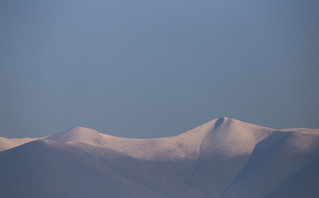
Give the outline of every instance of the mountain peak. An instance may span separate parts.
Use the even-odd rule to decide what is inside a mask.
[[[219,119],[225,119],[223,120],[227,119],[231,119],[225,116],[220,116],[216,118]]]
[[[66,131],[67,132],[71,131],[78,132],[90,132],[91,130],[91,132],[96,130],[89,128],[81,126],[77,126],[77,127],[72,128]]]
[[[88,128],[84,127],[75,127],[71,129],[57,134],[49,137],[47,139],[53,140],[61,142],[91,142],[101,138],[102,134],[93,129]]]
[[[215,123],[214,130],[215,130],[221,126],[225,121],[225,120],[229,118],[222,116],[220,117],[218,117]]]

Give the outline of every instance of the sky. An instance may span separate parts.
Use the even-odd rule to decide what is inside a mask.
[[[123,137],[142,138],[161,137],[175,135],[209,121],[219,116],[226,116],[246,122],[278,129],[300,127],[319,128],[319,1],[273,0],[266,1],[208,0],[198,1],[180,0],[54,0],[0,0],[0,136],[11,137],[40,137],[54,134],[78,126],[88,127],[107,134]]]

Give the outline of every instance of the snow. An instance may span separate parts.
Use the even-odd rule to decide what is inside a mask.
[[[99,147],[110,149],[121,152],[138,159],[151,160],[196,159],[200,152],[210,152],[215,151],[222,152],[229,156],[240,155],[250,153],[253,149],[256,143],[267,137],[275,129],[261,127],[224,117],[220,117],[195,128],[175,136],[170,137],[145,139],[121,138],[97,132],[97,131],[83,127],[77,127],[48,138],[49,139],[69,144],[74,144],[80,142]]]
[[[175,136],[159,138],[142,139],[126,138],[117,137],[98,132],[96,130],[83,127],[77,127],[46,138],[62,143],[74,145],[80,143],[84,143],[89,145],[112,150],[117,151],[138,159],[151,160],[194,159],[198,158],[199,154],[205,155],[205,153],[218,152],[228,157],[244,155],[250,154],[257,143],[261,141],[275,131],[287,132],[296,130],[301,131],[293,143],[300,149],[308,149],[311,139],[307,139],[304,134],[312,134],[314,130],[308,129],[287,129],[279,130],[258,126],[233,119],[225,117],[220,117],[197,127]],[[36,140],[41,138],[6,138],[0,137],[0,150],[4,150],[15,147],[28,142]]]
[[[60,142],[69,144],[84,143],[94,146],[117,151],[138,159],[149,160],[163,160],[196,159],[198,155],[200,145],[207,133],[211,131],[216,121],[214,120],[205,124],[188,131],[175,136],[160,138],[143,139],[125,138],[117,137],[100,133],[94,130],[83,127],[77,127],[50,137],[48,139],[54,140]]]
[[[16,147],[26,143],[40,139],[42,138],[12,138],[0,137],[0,151],[2,151]]]
[[[230,198],[239,195],[246,198],[263,197],[270,193],[290,176],[302,169],[306,165],[319,157],[319,129],[290,129],[288,130],[281,130],[275,131],[269,136],[259,143],[255,145],[253,152],[250,154],[249,159],[233,181],[228,187],[226,192],[224,194],[223,198]],[[246,187],[250,186],[250,190]],[[318,188],[319,186],[314,187]]]
[[[109,135],[84,127],[78,127],[44,138],[0,138],[0,197],[20,197],[26,193],[33,197],[58,197],[60,192],[75,197],[190,197],[203,197],[224,198],[233,197],[244,198],[263,197],[279,192],[301,195],[306,191],[317,192],[319,188],[318,184],[319,140],[319,129],[307,129],[303,128],[278,130],[242,122],[238,120],[225,117],[220,117],[195,128],[174,136],[169,137],[145,139],[123,138]],[[291,186],[302,181],[310,183],[292,191]],[[308,169],[317,172],[312,175]],[[82,192],[73,189],[82,189],[86,187]]]
[[[270,135],[276,129],[267,128],[254,125],[242,122],[234,119],[226,118],[221,118],[222,124],[206,137],[202,147],[202,151],[203,155],[208,154],[214,151],[215,152],[224,153],[222,154],[230,157],[241,155],[245,155],[251,153],[255,145],[262,140]]]
[[[175,136],[159,138],[141,139],[127,138],[117,137],[98,132],[96,130],[83,127],[77,127],[46,138],[52,140],[62,143],[73,145],[84,143],[93,146],[112,150],[123,153],[134,158],[146,160],[163,160],[196,159],[201,155],[205,155],[213,152],[222,154],[229,157],[247,155],[252,152],[256,144],[266,138],[275,131],[280,132],[300,131],[292,141],[296,148],[303,150],[311,149],[312,141],[306,134],[313,134],[314,130],[308,129],[287,129],[279,130],[258,126],[233,119],[225,117],[220,117],[197,127]],[[15,147],[41,138],[8,138],[0,137],[0,151]]]
[[[200,126],[175,136],[169,137],[145,139],[122,138],[104,134],[84,127],[77,127],[50,137],[48,139],[54,140],[60,142],[69,144],[84,143],[94,146],[109,149],[126,154],[137,159],[150,160],[165,160],[194,159],[198,158],[200,152],[210,152],[213,150],[217,150],[230,156],[250,153],[256,143],[269,135],[274,130],[245,123],[230,118],[220,117],[222,118],[215,119]]]

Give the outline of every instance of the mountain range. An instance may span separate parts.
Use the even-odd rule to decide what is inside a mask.
[[[144,139],[122,138],[105,134],[83,127],[78,127],[51,136],[40,138],[10,138],[0,137],[0,198],[19,198],[24,197],[45,198],[98,198],[102,197],[117,198],[243,198],[317,198],[319,194],[319,129],[296,128],[279,130],[255,125],[224,117],[220,117],[183,133],[170,137]]]

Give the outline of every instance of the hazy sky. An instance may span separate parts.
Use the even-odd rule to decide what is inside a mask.
[[[151,0],[138,1],[105,0],[0,0],[0,7],[0,136],[13,137],[40,137],[60,132],[76,126],[83,126],[116,136],[129,137],[155,137],[175,135],[222,115],[238,119],[243,121],[274,128],[302,127],[319,128],[319,1],[285,0],[256,1],[220,0],[199,1]]]

